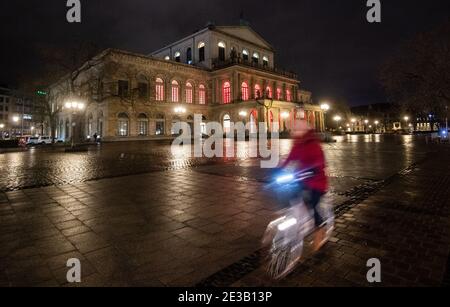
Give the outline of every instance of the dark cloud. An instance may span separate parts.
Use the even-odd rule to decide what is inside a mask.
[[[316,97],[337,97],[348,100],[354,105],[381,101],[385,99],[377,81],[378,67],[384,60],[403,41],[418,32],[427,30],[449,19],[450,5],[448,0],[417,1],[413,0],[382,0],[384,21],[380,24],[368,24],[365,19],[366,10],[366,0],[332,0],[274,1],[248,0],[244,1],[206,0],[131,0],[125,1],[81,0],[83,9],[82,24],[69,24],[65,21],[66,9],[66,0],[2,0],[0,6],[1,27],[0,34],[2,41],[0,64],[0,83],[15,84],[23,75],[38,72],[42,64],[39,58],[39,47],[45,45],[68,46],[71,42],[82,40],[95,43],[102,47],[114,47],[144,53],[148,53],[203,27],[209,20],[219,24],[237,24],[242,11],[253,27],[277,49],[277,65],[299,72],[303,87],[313,90]]]

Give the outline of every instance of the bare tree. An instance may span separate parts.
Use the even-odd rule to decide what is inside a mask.
[[[450,22],[430,32],[420,34],[412,40],[404,44],[397,53],[386,62],[381,71],[381,82],[392,102],[399,104],[404,111],[409,112],[415,115],[432,113],[441,119],[448,116],[447,111],[450,104]]]

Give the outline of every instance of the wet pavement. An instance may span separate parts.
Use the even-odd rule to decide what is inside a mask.
[[[259,179],[267,176],[267,172],[261,171],[259,165],[259,160],[249,158],[248,143],[237,143],[235,150],[237,159],[220,159],[192,158],[192,148],[188,146],[181,146],[174,155],[171,150],[171,146],[166,142],[131,142],[129,143],[113,143],[90,147],[88,152],[72,153],[65,153],[61,147],[55,149],[43,147],[32,148],[26,152],[0,154],[0,191],[7,191],[52,185],[71,184],[106,178],[158,171],[184,169],[195,167],[212,165],[217,166],[210,171],[220,174],[224,173]],[[385,137],[379,136],[351,136],[339,138],[337,143],[323,145],[327,155],[330,177],[347,177],[351,182],[351,178],[358,180],[362,179],[375,180],[384,178],[400,169],[404,168],[420,157],[428,150],[423,139],[415,139],[411,136],[395,137]],[[281,156],[288,154],[292,144],[292,140],[281,140]]]
[[[168,144],[141,143],[106,144],[100,148],[94,147],[86,153],[67,154],[57,150],[45,149],[0,155],[1,171],[0,188],[6,192],[0,194],[0,285],[67,286],[65,265],[68,258],[80,258],[82,265],[82,286],[192,286],[200,283],[237,264],[259,249],[259,242],[267,224],[274,216],[275,201],[269,191],[264,190],[264,180],[270,172],[259,168],[259,160],[248,158],[247,143],[241,143],[235,146],[240,158],[228,160],[180,157],[173,157]],[[368,256],[385,257],[387,285],[436,285],[442,280],[449,251],[449,191],[448,163],[442,165],[439,160],[449,156],[446,148],[426,146],[424,140],[410,136],[352,136],[339,138],[337,143],[324,144],[329,166],[334,200],[340,215],[335,237],[322,253],[313,258],[280,285],[366,285],[361,272],[366,269],[363,260]],[[262,270],[253,262],[253,269],[230,280],[229,284],[245,286],[268,284]],[[282,140],[282,156],[289,152],[291,140]],[[184,147],[180,152],[189,153],[191,148]],[[339,276],[333,284],[332,274]],[[408,265],[408,256],[415,261]],[[341,267],[337,274],[332,268]]]

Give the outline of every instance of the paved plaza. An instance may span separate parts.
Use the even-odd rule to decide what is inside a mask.
[[[0,286],[68,286],[66,261],[70,258],[80,258],[82,267],[82,286],[338,286],[346,285],[369,286],[366,279],[368,258],[379,258],[382,265],[382,286],[430,286],[448,284],[447,264],[450,251],[450,166],[447,162],[450,151],[445,145],[426,145],[423,139],[410,136],[349,136],[340,138],[337,143],[323,145],[326,152],[334,202],[338,217],[334,236],[321,252],[309,258],[282,282],[275,283],[267,279],[260,265],[260,240],[268,223],[275,215],[275,200],[271,192],[264,188],[271,171],[259,169],[259,160],[247,158],[246,144],[237,144],[238,159],[174,159],[167,144],[145,143],[106,144],[101,147],[93,147],[86,153],[67,154],[55,149],[33,149],[24,153],[0,154],[0,247]],[[287,155],[292,144],[290,140],[281,140],[282,155]]]

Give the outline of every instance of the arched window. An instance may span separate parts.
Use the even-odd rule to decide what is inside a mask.
[[[175,80],[173,80],[172,83],[172,102],[179,102],[179,83]]]
[[[193,89],[192,84],[188,82],[187,84],[186,82],[186,88],[185,92],[186,98],[186,103],[192,104],[193,102]]]
[[[223,119],[223,128],[225,133],[229,133],[231,129],[231,117],[227,114],[226,114]]]
[[[146,114],[141,113],[138,117],[138,132],[139,136],[147,136],[148,134],[148,118]]]
[[[97,115],[97,131],[98,137],[102,137],[103,135],[103,113],[101,110]]]
[[[157,78],[156,81],[156,100],[159,101],[164,101],[164,82],[161,78]]]
[[[292,100],[292,95],[290,90],[286,90],[286,101],[291,102]]]
[[[249,59],[249,53],[248,51],[244,49],[242,53],[243,55],[243,60],[247,62]]]
[[[269,85],[266,89],[266,97],[270,99],[272,99],[273,95],[272,94],[272,89]]]
[[[93,116],[91,113],[88,117],[87,137],[90,138],[93,134]]]
[[[259,54],[255,52],[256,53],[253,53],[252,59],[253,63],[258,64],[259,62]]]
[[[205,44],[204,42],[200,42],[198,45],[199,58],[199,62],[201,62],[205,61]]]
[[[269,60],[267,56],[264,56],[263,59],[263,64],[266,68],[269,64]]]
[[[203,105],[206,104],[206,90],[204,85],[202,83],[199,87],[199,104]]]
[[[242,98],[243,101],[248,101],[249,99],[249,89],[248,84],[247,82],[243,82],[241,86]]]
[[[164,114],[160,113],[159,112],[156,116],[155,129],[155,134],[159,136],[165,134],[165,118]]]
[[[277,92],[276,96],[277,94],[276,98],[277,100],[281,100],[282,98],[282,92],[281,88],[277,88]]]
[[[191,65],[193,63],[192,58],[192,49],[190,48],[188,48],[186,52],[186,60],[187,64]]]
[[[231,103],[231,86],[230,82],[225,82],[223,85],[223,102],[224,104],[228,104]]]
[[[255,92],[254,91],[254,95],[256,99],[260,99],[261,97],[261,88],[257,83],[254,88]]]
[[[127,114],[125,113],[120,113],[118,116],[118,135],[123,137],[129,135],[129,118]]]
[[[175,55],[175,61],[177,62],[181,62],[181,53],[180,52],[176,52]]]
[[[218,45],[219,51],[219,60],[221,61],[225,61],[226,47],[225,43],[221,42],[220,41]]]

